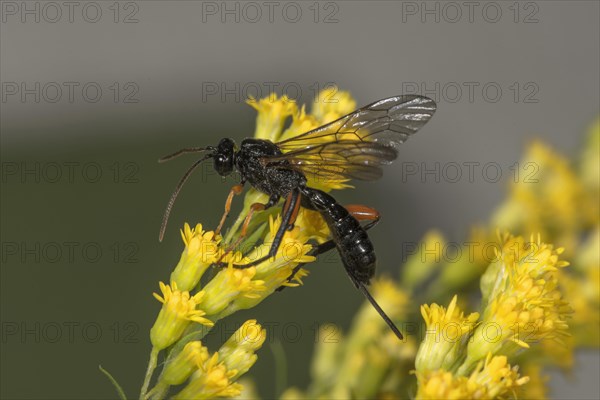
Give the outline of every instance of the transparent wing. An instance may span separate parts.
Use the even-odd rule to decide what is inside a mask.
[[[387,98],[370,104],[332,122],[298,136],[276,143],[284,154],[262,159],[266,163],[286,161],[290,168],[298,169],[310,176],[320,179],[342,180],[347,179],[372,180],[379,178],[382,174],[381,166],[392,162],[397,156],[396,147],[417,131],[430,120],[436,109],[436,103],[427,97],[414,95],[405,95]]]

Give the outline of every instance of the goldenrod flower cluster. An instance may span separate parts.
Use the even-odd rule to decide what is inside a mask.
[[[393,338],[386,329],[379,330],[377,320],[366,321],[360,311],[346,337],[337,329],[336,342],[319,341],[313,361],[311,383],[306,390],[291,388],[284,392],[283,399],[342,398],[489,399],[498,398],[544,399],[548,394],[546,370],[556,366],[568,373],[573,364],[573,350],[582,347],[600,347],[600,292],[599,161],[600,124],[600,119],[592,126],[579,163],[573,163],[540,141],[533,141],[520,164],[527,166],[528,177],[511,183],[508,197],[493,215],[488,226],[476,226],[453,257],[447,254],[448,243],[439,231],[429,231],[400,268],[400,281],[382,280],[404,299],[396,305],[405,337],[403,344]],[[378,301],[384,302],[386,298],[376,291]],[[388,302],[386,310],[395,310]]]
[[[169,358],[157,380],[156,386],[144,396],[154,398],[163,398],[171,386],[184,385],[182,389],[172,397],[176,399],[206,399],[218,397],[231,397],[239,395],[242,389],[241,385],[235,382],[240,376],[247,372],[257,359],[255,352],[261,347],[266,338],[266,331],[254,320],[247,320],[218,351],[211,355],[206,347],[198,340],[188,342],[181,351]]]
[[[311,367],[311,385],[303,392],[296,388],[290,388],[283,393],[282,399],[317,399],[375,398],[381,395],[382,389],[387,387],[394,388],[409,380],[410,376],[404,373],[414,362],[417,345],[415,338],[407,335],[403,342],[398,339],[370,304],[365,303],[358,312],[348,335],[343,335],[340,328],[333,325],[322,326],[318,334],[316,354]],[[407,318],[410,299],[406,292],[390,279],[383,278],[372,282],[372,293],[382,308],[389,311],[390,318],[398,324]]]
[[[368,302],[363,305],[346,335],[333,325],[321,326],[311,368],[311,382],[306,390],[290,388],[280,395],[283,399],[318,398],[396,398],[441,399],[544,398],[547,394],[546,366],[573,367],[573,349],[583,346],[599,347],[600,301],[599,153],[600,119],[592,128],[583,152],[576,165],[540,141],[533,141],[520,164],[528,174],[510,185],[508,198],[498,208],[487,225],[476,226],[451,260],[446,251],[448,242],[438,230],[427,233],[416,250],[408,256],[399,271],[399,281],[380,276],[371,287],[374,297],[406,336],[399,341]],[[299,267],[316,259],[310,254],[314,244],[330,240],[329,229],[317,212],[301,209],[293,229],[286,231],[277,255],[250,268],[235,268],[266,255],[281,223],[278,207],[257,214],[248,228],[248,237],[240,238],[241,226],[253,203],[265,203],[267,196],[249,188],[243,200],[244,207],[224,236],[198,225],[185,224],[181,232],[185,247],[167,283],[159,282],[160,292],[154,294],[161,307],[150,333],[152,351],[140,399],[198,399],[224,397],[256,396],[251,380],[244,376],[257,361],[257,352],[267,339],[266,332],[256,320],[248,320],[216,351],[209,350],[203,343],[204,336],[222,319],[240,310],[254,307],[282,286],[298,286],[309,272]],[[247,102],[258,111],[254,136],[276,142],[290,138],[343,116],[357,107],[349,93],[329,88],[320,93],[309,111],[289,98],[272,95],[264,99],[251,99]],[[310,186],[326,190],[349,188],[347,180],[322,181],[307,176]]]
[[[559,340],[568,334],[567,320],[572,310],[562,298],[555,273],[568,264],[558,258],[563,249],[555,249],[539,240],[527,242],[521,237],[507,235],[502,238],[502,244],[497,251],[497,258],[488,268],[481,278],[482,314],[474,313],[466,317],[456,308],[457,296],[453,298],[447,310],[435,304],[430,307],[422,305],[422,312],[427,325],[426,335],[419,349],[415,365],[418,379],[418,398],[497,398],[508,397],[518,388],[528,382],[529,378],[520,376],[518,367],[510,367],[507,363],[508,358],[514,359],[518,354],[543,340],[555,340],[559,344],[565,344]],[[431,330],[436,334],[435,339],[428,338]]]
[[[239,310],[252,308],[282,286],[298,286],[308,272],[300,266],[316,259],[308,253],[313,249],[309,242],[323,243],[329,239],[329,229],[317,212],[302,209],[298,215],[293,228],[285,232],[277,255],[246,269],[237,267],[261,258],[268,253],[282,220],[277,215],[280,207],[259,214],[252,220],[247,237],[240,237],[240,227],[254,203],[266,202],[265,195],[250,188],[244,198],[244,207],[225,237],[207,230],[199,223],[193,227],[186,223],[181,233],[185,247],[177,264],[173,270],[168,284],[159,282],[160,293],[153,296],[163,305],[150,332],[152,347],[147,373],[140,394],[141,399],[161,399],[171,395],[176,399],[231,397],[241,395],[243,388],[238,379],[247,372],[257,360],[256,352],[266,340],[266,331],[254,320],[249,320],[217,351],[212,353],[202,344],[202,339],[218,321]],[[297,135],[338,118],[355,108],[354,100],[346,93],[330,87],[320,93],[314,103],[310,114],[286,96],[280,97],[273,95],[261,100],[250,99],[248,103],[258,111],[255,137],[277,141]],[[345,187],[344,181],[312,182],[325,190]],[[165,355],[161,373],[155,374],[160,354]],[[202,279],[210,268],[215,271],[211,279]]]
[[[507,362],[507,356],[494,356],[488,355],[485,361],[481,361],[470,375],[462,376],[454,374],[443,369],[417,373],[419,384],[416,398],[425,400],[452,399],[492,399],[505,397],[529,381],[529,377],[519,377],[518,367],[511,367]]]
[[[463,355],[479,318],[479,313],[475,312],[466,317],[457,305],[457,296],[454,296],[448,307],[445,308],[434,303],[430,306],[425,304],[421,306],[421,314],[426,324],[424,339],[419,348],[415,362],[416,371],[444,370],[448,371],[456,369],[463,360]]]

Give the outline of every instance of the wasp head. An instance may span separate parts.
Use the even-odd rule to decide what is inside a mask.
[[[214,167],[218,174],[222,176],[228,176],[233,171],[234,167],[235,144],[233,140],[228,138],[223,138],[219,143],[214,152],[212,156],[214,161]]]

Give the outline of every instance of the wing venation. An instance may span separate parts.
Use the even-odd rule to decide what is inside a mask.
[[[304,172],[309,177],[341,181],[350,179],[373,180],[382,176],[381,166],[392,162],[397,156],[397,147],[429,121],[437,109],[435,102],[427,97],[415,95],[401,95],[380,100],[357,110],[332,122],[310,131],[277,143],[284,154],[263,159],[265,163],[286,161],[290,167]]]

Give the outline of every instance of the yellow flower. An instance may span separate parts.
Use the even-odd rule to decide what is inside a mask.
[[[203,346],[200,341],[193,341],[186,344],[182,350],[172,359],[168,358],[156,384],[153,389],[146,394],[142,394],[140,397],[146,399],[160,399],[165,398],[171,386],[184,383],[194,372],[198,370],[199,366],[209,358],[209,354],[207,348]]]
[[[463,377],[454,377],[452,373],[441,370],[417,374],[419,383],[416,399],[421,400],[429,399],[434,400],[444,399],[448,400],[463,399],[468,399],[470,395],[469,389],[467,383],[467,379]]]
[[[178,385],[183,383],[198,369],[198,365],[203,363],[209,359],[208,349],[202,345],[201,341],[193,341],[186,344],[182,351],[177,354],[171,361],[166,364],[160,378],[160,382],[169,385]]]
[[[502,229],[519,232],[540,232],[546,237],[551,237],[554,242],[564,246],[571,251],[575,249],[578,229],[589,224],[597,219],[596,208],[586,194],[581,183],[570,166],[567,159],[539,141],[534,141],[529,147],[524,158],[519,164],[520,176],[514,177],[516,181],[511,184],[509,200],[498,210],[492,220],[492,225]]]
[[[216,352],[211,358],[199,366],[200,368],[191,378],[187,385],[178,393],[172,398],[184,400],[193,399],[208,399],[216,397],[231,397],[239,395],[242,389],[241,385],[233,382],[232,378],[238,373],[234,370],[228,370],[224,363],[219,363],[219,356]]]
[[[279,98],[276,94],[272,93],[268,97],[258,100],[251,98],[246,102],[258,111],[255,130],[254,137],[258,139],[265,139],[273,142],[277,142],[282,132],[285,121],[290,117],[296,114],[298,110],[295,100],[289,98],[285,95]]]
[[[314,261],[315,257],[306,255],[313,247],[306,243],[310,238],[304,235],[308,233],[307,229],[302,229],[299,224],[295,224],[294,228],[285,232],[282,239],[280,246],[276,255],[257,266],[257,275],[262,277],[267,275],[274,271],[291,264],[306,263]],[[268,253],[277,232],[281,224],[281,219],[278,215],[277,219],[269,218],[269,231],[266,236],[262,245],[258,247],[251,253],[247,256],[249,260],[262,257]]]
[[[356,110],[357,106],[356,102],[348,91],[340,91],[336,86],[328,86],[319,92],[313,104],[311,112],[320,124],[325,124],[333,121]]]
[[[242,390],[240,394],[232,398],[239,400],[259,400],[261,399],[256,388],[256,384],[252,378],[243,377],[237,382],[242,386]]]
[[[172,281],[171,286],[158,282],[163,296],[153,293],[154,297],[164,304],[150,333],[152,343],[155,349],[161,350],[169,346],[179,339],[190,322],[196,322],[208,326],[214,326],[213,322],[203,317],[206,313],[196,307],[204,295],[203,290],[191,297],[189,291],[180,291],[177,287],[176,283]]]
[[[346,183],[350,181],[350,179],[340,178],[335,175],[329,175],[321,176],[316,173],[306,173],[305,175],[307,179],[307,184],[312,188],[318,189],[323,191],[328,192],[332,190],[338,190],[355,187]],[[343,169],[345,167],[338,167]]]
[[[488,398],[497,398],[506,394],[523,385],[529,381],[529,377],[520,377],[518,373],[518,366],[512,367],[508,364],[506,356],[494,356],[488,355],[485,362],[471,374],[468,380],[486,388]]]
[[[426,324],[425,336],[417,354],[415,365],[417,371],[422,372],[441,369],[451,371],[458,367],[457,363],[462,361],[468,340],[473,332],[479,317],[479,313],[473,313],[465,317],[463,313],[457,306],[457,297],[455,294],[447,309],[434,303],[430,306],[426,305],[421,306],[421,313]]]
[[[258,111],[255,134],[254,138],[265,139],[275,142],[282,141],[300,135],[334,120],[355,110],[357,104],[348,92],[339,91],[334,87],[329,87],[318,93],[313,105],[311,114],[307,114],[304,105],[299,111],[295,101],[285,96],[279,97],[273,93],[267,97],[260,100],[251,98],[246,102]],[[334,189],[341,189],[352,187],[346,183],[350,180],[332,175],[321,176],[317,174],[307,174],[308,186],[327,191]],[[283,130],[285,123],[292,116],[292,121],[288,129]],[[352,139],[356,139],[355,135],[351,134]],[[319,160],[316,156],[315,162]]]
[[[293,229],[285,232],[277,252],[275,256],[260,263],[255,267],[256,271],[256,277],[262,280],[265,286],[265,290],[257,293],[261,300],[285,283],[291,274],[295,266],[301,263],[306,263],[314,261],[315,257],[307,255],[313,247],[306,243],[309,239],[305,234],[310,234],[310,230],[303,229],[296,223]],[[269,216],[269,230],[264,239],[261,245],[256,247],[241,260],[239,264],[244,264],[261,258],[268,254],[277,231],[281,223],[281,218],[277,216],[276,220]],[[307,272],[300,270],[299,277],[305,276]]]
[[[214,315],[218,314],[224,310],[239,297],[254,298],[258,296],[257,292],[261,292],[265,290],[264,281],[259,279],[255,279],[256,272],[256,268],[252,267],[243,269],[235,268],[231,262],[228,267],[220,270],[216,275],[203,289],[205,295],[202,301],[201,305],[208,315]]]
[[[229,370],[234,370],[238,373],[233,377],[236,378],[246,373],[256,361],[258,357],[255,353],[262,345],[266,338],[266,330],[259,325],[256,320],[248,320],[231,336],[218,352],[221,359]]]
[[[223,252],[218,245],[220,241],[220,237],[215,237],[214,231],[207,232],[203,231],[201,224],[197,224],[193,230],[187,222],[180,233],[186,246],[177,265],[171,275],[171,281],[176,282],[180,290],[189,291],[195,287],[208,267],[219,260]]]
[[[312,115],[306,113],[305,106],[303,105],[299,112],[294,114],[291,125],[284,131],[279,139],[281,141],[285,140],[310,131],[320,126],[321,125],[317,119]]]
[[[468,372],[473,365],[490,353],[514,354],[521,348],[529,348],[529,344],[544,339],[559,340],[567,334],[568,325],[566,321],[572,311],[568,303],[564,301],[558,287],[556,269],[568,266],[567,262],[558,259],[563,250],[541,242],[539,238],[535,241],[527,242],[521,237],[506,236],[502,248],[499,252],[497,261],[491,264],[481,280],[482,293],[485,306],[482,322],[477,328],[469,345],[467,359],[459,370],[463,373]]]
[[[418,388],[416,399],[421,400],[430,399],[434,400],[445,399],[486,399],[507,398],[518,388],[527,383],[529,378],[519,376],[517,367],[510,367],[505,356],[492,357],[487,355],[485,362],[480,362],[472,373],[468,376],[458,376],[444,370],[440,370],[424,372],[417,372],[418,382]]]
[[[268,254],[277,231],[281,223],[281,217],[274,219],[269,215],[269,229],[264,238],[262,244],[251,249],[243,258],[240,253],[229,253],[222,261],[229,262],[229,266],[219,272],[203,289],[205,296],[201,305],[208,315],[214,315],[218,314],[217,318],[222,318],[238,310],[253,307],[281,286],[297,286],[308,273],[305,269],[298,270],[291,282],[287,282],[297,264],[312,262],[316,258],[306,254],[313,248],[307,242],[311,239],[324,241],[328,231],[322,219],[318,220],[320,224],[315,226],[311,225],[312,221],[317,221],[317,214],[309,211],[301,210],[293,229],[285,232],[276,255],[250,268],[237,268],[236,265],[243,265],[263,257]],[[227,241],[235,241],[235,235],[228,235]],[[233,230],[239,224],[236,220]],[[243,220],[243,214],[238,220]],[[254,192],[248,192],[253,196]]]
[[[319,243],[322,243],[330,239],[330,231],[326,223],[319,212],[301,208],[298,214],[295,224],[300,230],[298,236],[306,239],[306,241],[311,240],[315,240]]]

